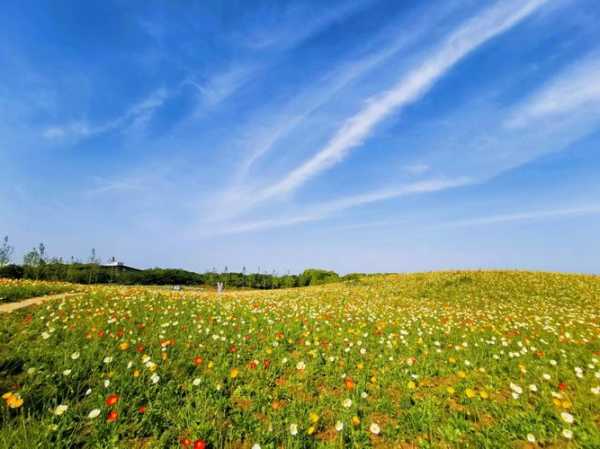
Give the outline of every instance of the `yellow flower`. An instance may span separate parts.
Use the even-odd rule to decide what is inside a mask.
[[[10,393],[6,393],[3,397],[4,398],[8,407],[14,409],[18,408],[22,406],[24,401],[23,400],[17,392],[16,394]]]
[[[133,377],[136,378],[140,376],[140,371],[137,369],[135,369],[133,373]]]
[[[452,364],[456,363],[456,359],[453,357],[449,357],[448,361],[449,361],[450,364]]]
[[[233,379],[237,378],[239,374],[239,369],[235,368],[232,368],[230,372],[230,378]]]
[[[480,392],[480,396],[482,399],[486,399],[489,398],[489,393],[488,395],[487,391],[483,390]]]
[[[463,379],[466,378],[466,373],[463,371],[459,371],[457,374],[459,378]]]
[[[319,415],[313,412],[312,411],[309,415],[309,420],[313,423],[314,423],[318,422],[319,418]]]
[[[475,397],[476,393],[473,389],[469,388],[468,387],[465,391],[466,396],[469,398],[471,398]]]
[[[127,350],[129,347],[129,343],[127,342],[123,342],[119,344],[119,349],[123,351]]]
[[[416,386],[415,382],[411,381],[409,381],[407,385],[407,388],[411,389],[415,389],[416,387]]]
[[[314,426],[310,426],[307,430],[307,434],[310,435],[311,435],[315,432],[315,428]]]
[[[353,416],[351,421],[354,426],[358,426],[360,423],[360,418],[357,416]]]
[[[446,389],[447,393],[451,395],[455,393],[455,389],[453,387],[449,386]]]
[[[208,365],[208,369],[212,369],[214,367],[214,363],[211,361],[209,361]]]

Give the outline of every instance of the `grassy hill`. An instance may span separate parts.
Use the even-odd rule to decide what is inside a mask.
[[[5,394],[0,413],[0,447],[22,448],[35,447],[146,447],[277,448],[415,448],[600,447],[600,277],[528,272],[448,272],[364,277],[347,282],[284,290],[224,292],[172,292],[142,287],[91,287],[82,299],[65,299],[0,317],[0,392]]]

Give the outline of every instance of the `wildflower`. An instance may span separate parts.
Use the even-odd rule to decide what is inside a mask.
[[[151,377],[150,380],[151,380],[153,384],[155,384],[159,382],[160,378],[155,372]]]
[[[257,443],[255,443],[252,447],[251,449],[261,449],[261,446]]]
[[[319,415],[313,412],[312,411],[309,415],[309,418],[310,422],[314,423],[318,422],[319,418]]]
[[[69,376],[72,372],[72,370],[71,369],[67,369],[65,370],[61,373],[65,376]]]
[[[113,358],[113,357],[108,356],[104,358],[103,363],[106,364],[110,364],[112,362]]]
[[[294,423],[289,426],[290,435],[291,434],[293,436],[297,435],[298,431],[298,427],[297,424]]]
[[[94,419],[98,417],[100,415],[101,411],[101,410],[97,408],[92,410],[91,410],[88,415],[89,420],[90,419]]]
[[[353,379],[349,377],[348,377],[344,380],[345,388],[348,390],[352,390],[356,387],[355,386]]]
[[[50,334],[47,332],[42,332],[41,337],[45,340],[49,338],[50,338]]]
[[[358,426],[360,423],[360,419],[357,415],[353,416],[351,421],[354,426]]]
[[[416,386],[415,382],[411,381],[410,380],[407,384],[407,388],[410,389],[415,389],[416,387]]]
[[[535,384],[531,384],[530,386],[529,384],[529,390],[532,392],[537,392],[538,390],[537,386]]]
[[[481,399],[487,399],[489,396],[488,392],[484,390],[483,390],[479,392]]]
[[[573,436],[573,432],[569,429],[564,429],[562,432],[563,437],[570,440]]]
[[[85,396],[87,396],[92,393],[92,389],[90,388],[88,388],[85,392]]]
[[[60,404],[62,405],[58,405],[53,412],[56,416],[60,416],[64,414],[68,409],[68,405]]]
[[[111,394],[106,398],[105,402],[107,406],[114,406],[119,400],[119,396],[116,394]]]
[[[123,342],[119,344],[119,349],[123,351],[127,350],[129,347],[129,343],[127,342]]]
[[[196,386],[200,385],[201,382],[201,378],[195,378],[192,383],[195,387]]]
[[[105,379],[104,382],[104,387],[107,388],[110,386],[110,381],[109,379]]]
[[[372,423],[369,428],[370,432],[376,435],[379,435],[380,431],[380,428],[378,424],[374,423]]]
[[[473,389],[469,388],[468,387],[465,391],[466,396],[469,398],[471,398],[475,397],[476,393]]]
[[[600,395],[600,386],[595,386],[597,387],[593,387],[589,390],[593,393],[592,394],[596,395]]]
[[[20,408],[23,404],[24,401],[18,393],[6,392],[8,393],[3,394],[2,398],[5,400],[6,404],[8,407],[13,409]]]
[[[118,418],[118,414],[115,410],[111,410],[107,415],[107,421],[110,422],[115,422]]]
[[[306,366],[304,362],[303,361],[299,361],[301,362],[298,362],[296,366],[297,370],[304,370]]]
[[[71,355],[71,359],[73,360],[77,360],[80,356],[80,353],[78,352],[73,352]]]
[[[528,433],[526,437],[528,442],[533,443],[535,443],[536,439],[534,435],[532,433]]]
[[[232,368],[230,372],[230,378],[233,379],[237,378],[239,374],[239,369],[235,368]]]
[[[574,422],[574,418],[570,413],[566,412],[562,412],[561,415],[561,417],[565,422],[570,424]]]
[[[146,407],[142,405],[138,409],[138,413],[143,414],[146,412]]]
[[[446,389],[447,393],[451,395],[455,393],[455,389],[453,387],[449,386]]]
[[[344,427],[344,423],[341,421],[337,421],[335,424],[335,429],[337,432],[341,432],[342,431]]]
[[[352,405],[352,400],[349,398],[345,398],[342,403],[343,407],[348,408],[350,408]]]
[[[195,356],[193,360],[194,365],[197,366],[201,365],[203,361],[203,358],[200,356]]]
[[[206,447],[206,442],[203,440],[200,439],[195,441],[194,440],[193,449],[205,449]]]

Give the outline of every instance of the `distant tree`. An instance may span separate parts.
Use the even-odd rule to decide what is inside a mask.
[[[13,253],[14,252],[14,248],[8,243],[8,236],[5,236],[0,247],[0,267],[4,266],[9,264]]]
[[[42,264],[46,262],[46,257],[47,259],[46,253],[46,249],[44,243],[40,243],[38,247],[38,249],[40,264]]]
[[[97,257],[95,248],[93,248],[92,247],[91,252],[89,259],[89,263],[92,264],[99,265],[101,262],[101,260]]]
[[[23,265],[31,267],[35,267],[39,266],[41,259],[40,254],[38,248],[34,248],[23,256]]]

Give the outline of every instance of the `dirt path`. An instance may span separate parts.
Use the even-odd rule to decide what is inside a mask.
[[[72,292],[70,293],[65,293],[48,295],[35,297],[27,299],[17,302],[13,302],[2,304],[0,304],[0,313],[8,313],[21,308],[27,307],[32,305],[41,304],[47,301],[55,299],[64,298],[76,295],[82,293],[76,292]]]

